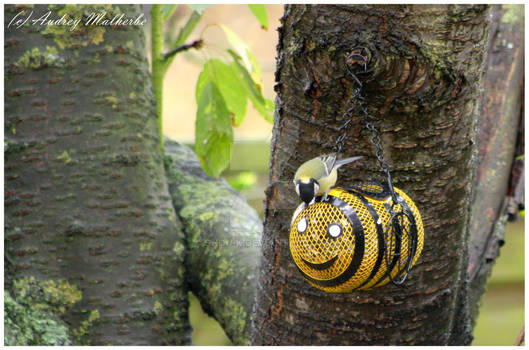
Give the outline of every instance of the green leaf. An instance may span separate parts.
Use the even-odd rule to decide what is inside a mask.
[[[261,87],[255,83],[249,73],[246,69],[240,62],[240,57],[232,51],[228,49],[228,52],[234,59],[230,66],[233,67],[233,70],[238,72],[239,80],[245,84],[248,92],[248,96],[254,107],[258,112],[266,120],[271,123],[273,123],[273,115],[275,106],[273,101],[264,98],[261,91]]]
[[[201,14],[196,11],[193,11],[185,25],[181,28],[179,33],[176,39],[172,45],[171,44],[171,49],[175,48],[181,45],[185,42],[192,32],[201,18]]]
[[[242,39],[235,33],[231,29],[226,26],[221,24],[220,26],[224,31],[228,41],[242,61],[247,70],[249,71],[252,78],[257,84],[262,85],[261,76],[261,70],[259,66],[256,58],[253,54],[250,49]]]
[[[265,103],[264,107],[261,112],[258,110],[260,114],[264,117],[265,120],[272,124],[274,123],[274,117],[275,105],[274,101],[273,101],[269,99],[265,99]]]
[[[208,81],[212,81],[216,85],[220,92],[228,109],[233,115],[233,122],[235,126],[240,125],[246,115],[248,91],[243,82],[241,82],[237,69],[217,59],[212,59],[206,62],[197,82],[196,93],[197,99],[201,94],[201,90],[206,86]]]
[[[204,142],[205,144],[204,155],[199,158],[204,169],[210,176],[217,178],[228,166],[230,162],[233,143],[233,136],[220,132],[212,132]]]
[[[260,102],[264,103],[264,98],[261,92],[262,86],[260,81],[256,81],[251,75],[245,66],[240,63],[242,58],[235,53],[231,49],[226,51],[231,55],[234,60],[232,66],[240,73],[240,77],[244,82],[248,88],[250,95],[254,95]]]
[[[195,96],[197,105],[199,105],[202,94],[205,87],[211,82],[211,78],[208,65],[206,63],[198,78],[195,89]]]
[[[198,102],[195,137],[195,150],[206,173],[214,177],[218,177],[223,170],[226,169],[230,162],[233,144],[233,132],[230,119],[230,114],[224,102],[224,100],[218,88],[214,82],[210,81],[201,89],[200,94],[197,98]]]
[[[248,53],[248,57],[250,62],[251,68],[251,75],[255,82],[258,84],[262,85],[262,78],[261,69],[258,62],[256,57],[249,50]]]
[[[186,4],[192,9],[200,14],[202,14],[205,10],[211,6],[213,5],[209,4]]]
[[[168,20],[173,13],[177,6],[176,4],[172,5],[162,5],[162,17],[164,21]]]
[[[256,183],[258,178],[256,173],[251,171],[242,171],[236,175],[226,179],[231,186],[238,191],[251,189]]]
[[[248,6],[261,25],[262,28],[266,30],[268,29],[268,18],[266,9],[265,5],[261,4],[249,4]]]
[[[254,107],[263,118],[268,122],[272,124],[273,124],[274,120],[274,116],[273,118],[274,113],[275,105],[273,101],[269,99],[264,99],[264,103],[262,103],[256,99],[255,100],[250,97],[250,101],[251,100]]]

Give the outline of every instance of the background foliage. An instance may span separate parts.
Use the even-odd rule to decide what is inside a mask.
[[[233,127],[239,126],[246,116],[248,98],[252,103],[254,108],[268,123],[273,123],[274,102],[263,97],[261,69],[256,57],[248,45],[227,25],[220,23],[212,23],[203,28],[198,38],[188,42],[194,29],[201,21],[204,11],[211,5],[186,5],[191,11],[183,25],[169,21],[179,7],[175,5],[152,5],[150,10],[152,71],[154,92],[157,100],[158,124],[161,139],[164,133],[163,83],[167,70],[171,65],[176,55],[191,49],[201,50],[206,58],[202,70],[196,83],[195,95],[197,107],[195,126],[195,151],[205,171],[211,176],[218,177],[230,162],[233,145]],[[217,26],[223,31],[229,44],[228,49],[220,50],[206,39],[206,30]],[[265,5],[254,4],[247,7],[255,17],[263,30],[268,28],[268,17]]]

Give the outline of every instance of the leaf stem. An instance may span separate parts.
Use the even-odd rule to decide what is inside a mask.
[[[202,47],[203,41],[201,38],[190,43],[182,45],[179,46],[164,54],[164,60],[166,61],[178,53],[189,50],[189,49],[194,48],[198,49]]]

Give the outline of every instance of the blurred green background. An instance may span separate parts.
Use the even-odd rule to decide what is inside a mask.
[[[266,98],[275,99],[273,90],[276,50],[278,35],[275,29],[280,26],[279,19],[283,13],[283,5],[266,5],[269,18],[269,27],[267,31],[262,30],[246,5],[215,5],[206,10],[201,21],[191,35],[189,41],[194,40],[201,36],[205,42],[205,47],[199,51],[190,51],[177,56],[167,74],[164,85],[164,133],[174,139],[189,144],[193,143],[196,107],[195,98],[195,84],[201,69],[201,65],[206,59],[211,58],[228,45],[223,33],[215,24],[226,24],[245,41],[256,55],[263,72],[263,93]],[[497,261],[486,293],[481,302],[482,306],[475,330],[473,345],[512,345],[516,338],[524,322],[524,229],[523,220],[507,224],[506,242]],[[272,125],[263,120],[253,108],[248,106],[248,114],[241,126],[235,128],[235,144],[231,164],[228,170],[223,174],[235,188],[239,189],[242,194],[261,215],[263,211],[264,189],[268,181],[269,143],[271,137]],[[196,298],[190,294],[191,307],[190,314],[193,331],[193,344],[198,345],[230,345],[229,341],[216,321],[204,314]],[[172,23],[178,25],[185,21],[191,11],[186,5],[180,5],[175,12]]]

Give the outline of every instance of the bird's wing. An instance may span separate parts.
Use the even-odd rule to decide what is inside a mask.
[[[355,156],[357,157],[352,157],[339,160],[336,161],[335,167],[338,168],[343,165],[360,159],[364,157],[362,156]]]
[[[336,153],[332,153],[330,154],[322,155],[318,157],[325,165],[326,169],[326,176],[328,176],[332,170],[335,165],[336,161]]]

